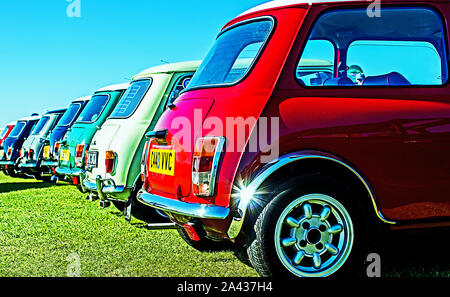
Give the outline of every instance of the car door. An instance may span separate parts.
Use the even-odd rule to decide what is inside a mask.
[[[290,139],[281,153],[297,150],[316,150],[330,153],[345,160],[367,180],[374,191],[379,209],[386,218],[397,221],[450,217],[450,154],[450,94],[448,84],[447,31],[445,17],[449,12],[449,4],[437,3],[432,7],[415,2],[404,6],[382,5],[380,18],[371,18],[364,7],[330,5],[326,7],[314,7],[305,22],[307,30],[300,31],[276,90],[266,112],[280,116],[283,127],[280,139]],[[322,70],[301,74],[306,64],[312,59],[333,62],[333,77],[323,82],[319,78],[325,77]]]

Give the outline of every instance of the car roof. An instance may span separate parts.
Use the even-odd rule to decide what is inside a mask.
[[[17,121],[29,121],[38,120],[42,117],[40,116],[30,116],[28,117],[21,118]]]
[[[81,97],[76,99],[71,102],[72,103],[87,101],[89,101],[91,98],[91,96],[84,96],[86,97]]]
[[[287,6],[296,5],[306,4],[310,5],[315,4],[334,3],[345,2],[368,2],[364,0],[274,0],[259,5],[252,8],[244,12],[238,16],[238,17],[252,13],[270,9],[278,8]]]
[[[368,0],[273,0],[254,7],[244,12],[237,17],[238,18],[245,15],[266,10],[275,9],[289,6],[298,5],[306,5],[304,4],[311,5],[321,4],[334,3],[339,3],[356,2],[354,3],[363,2],[369,6]],[[432,0],[435,2],[446,2],[449,0]],[[402,0],[397,1],[401,2]],[[426,1],[429,2],[431,1]]]
[[[55,114],[62,113],[66,112],[67,109],[57,109],[59,110],[54,110],[48,111],[44,114]]]
[[[180,72],[194,72],[197,70],[201,63],[201,61],[189,61],[187,62],[183,62],[166,64],[153,67],[149,68],[145,70],[133,77],[133,80],[144,77],[149,76],[153,74],[169,73]]]
[[[122,90],[126,90],[129,86],[129,83],[123,83],[121,84],[116,84],[107,86],[100,89],[96,91],[95,92],[95,93],[102,92],[110,92]]]
[[[11,122],[6,125],[9,126],[13,126],[14,124],[14,127],[17,123],[17,121],[13,121],[15,122]]]

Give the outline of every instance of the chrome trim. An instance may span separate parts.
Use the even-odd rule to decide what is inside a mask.
[[[45,161],[41,163],[41,167],[45,166],[46,167],[58,167],[59,163],[54,161]]]
[[[393,225],[397,224],[395,221],[389,220],[383,216],[376,203],[375,195],[368,183],[356,170],[342,161],[336,158],[326,154],[307,154],[303,155],[298,155],[284,156],[279,159],[272,162],[269,167],[253,179],[246,189],[247,190],[252,193],[256,193],[259,188],[274,172],[287,165],[297,161],[308,159],[321,159],[335,162],[349,170],[361,181],[369,194],[376,214],[377,216],[382,222]],[[235,210],[233,212],[233,219],[227,233],[230,239],[236,239],[242,228],[245,218],[248,206],[251,200],[240,200],[237,205]]]
[[[189,217],[205,219],[211,219],[222,220],[227,218],[230,212],[229,208],[212,205],[200,204],[189,203],[173,199],[163,197],[156,195],[151,194],[141,190],[137,196],[138,201],[146,205],[157,209],[166,212],[172,213]]]
[[[15,162],[11,161],[0,161],[0,166],[11,166],[15,165]]]
[[[88,181],[86,180],[84,180],[83,183],[83,187],[87,190],[91,192],[96,192],[97,190],[96,184]]]
[[[102,191],[103,189],[103,184],[102,179],[100,175],[99,174],[96,178],[96,185],[97,193],[101,201],[105,200],[105,196],[104,196]]]
[[[124,192],[126,188],[123,186],[104,186],[102,190],[103,193],[106,194],[113,194],[122,193]]]
[[[96,182],[95,183],[89,182],[90,181],[84,178],[82,182],[83,188],[90,192],[96,192],[101,200],[108,200],[105,194],[119,194],[124,192],[127,188],[124,186],[116,186],[114,180],[110,179],[103,179],[99,174],[96,178]],[[107,183],[106,185],[104,184]]]
[[[65,167],[57,167],[56,169],[56,173],[60,175],[73,176],[78,177],[83,174],[84,174],[85,171],[81,169],[77,168],[72,168],[72,169]]]
[[[37,163],[24,163],[26,164],[21,164],[17,167],[22,168],[35,168],[37,167]]]

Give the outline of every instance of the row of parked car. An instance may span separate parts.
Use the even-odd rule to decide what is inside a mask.
[[[100,89],[89,97],[77,99],[66,109],[21,119],[7,126],[0,152],[0,167],[7,175],[28,174],[40,179],[70,179],[81,191],[100,198],[104,207],[111,202],[125,213],[126,219],[134,216],[151,223],[173,221],[184,241],[199,250],[232,248],[240,258],[249,263],[263,276],[328,276],[365,271],[364,262],[373,242],[388,246],[386,239],[378,235],[385,231],[450,226],[450,153],[450,112],[448,74],[448,42],[450,3],[443,1],[396,0],[380,2],[381,19],[368,10],[366,1],[292,1],[271,1],[248,11],[226,24],[204,62],[187,62],[151,68],[135,76],[130,84],[116,85]]]

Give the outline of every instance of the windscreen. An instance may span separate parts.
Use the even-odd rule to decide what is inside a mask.
[[[32,132],[32,135],[38,135],[42,130],[45,126],[49,120],[49,117],[42,117],[39,121],[35,127]]]
[[[9,136],[10,137],[18,137],[22,131],[25,126],[26,126],[26,122],[21,121],[17,123],[15,127],[11,132]]]
[[[77,121],[78,122],[90,123],[96,121],[99,117],[105,108],[109,100],[109,95],[94,95],[83,111]]]
[[[81,104],[79,103],[72,103],[65,113],[59,122],[58,126],[67,126],[71,124],[81,108]]]
[[[188,89],[191,89],[204,86],[230,84],[237,82],[246,75],[258,57],[273,28],[273,21],[266,19],[255,21],[237,26],[230,29],[221,34],[189,84]]]
[[[143,80],[138,80],[131,83],[131,84],[115,108],[110,117],[111,118],[127,118],[131,116],[135,111],[139,105],[151,85],[152,81],[151,79],[147,79]]]

